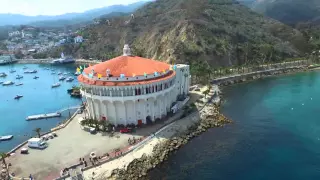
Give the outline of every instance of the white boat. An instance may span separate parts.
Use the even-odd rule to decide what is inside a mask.
[[[0,84],[3,84],[3,81],[0,81]]]
[[[62,75],[62,72],[58,72],[58,75]]]
[[[62,81],[66,79],[66,77],[62,76],[60,76],[59,79],[59,81]]]
[[[12,70],[14,69],[10,70],[10,73],[12,73],[16,72],[16,70]]]
[[[24,71],[24,73],[37,73],[37,70],[26,70],[28,71]]]
[[[24,76],[18,75],[16,75],[16,79],[22,79],[23,77]]]
[[[50,73],[53,74],[57,74],[54,72]]]
[[[27,69],[29,67],[24,66],[23,69]]]
[[[6,73],[2,72],[1,74],[0,72],[0,77],[6,77],[8,75]]]
[[[69,77],[65,80],[68,82],[71,82],[75,79],[73,77]]]
[[[36,76],[32,79],[38,79],[40,77]]]
[[[73,75],[77,76],[81,74],[80,72],[73,73],[75,74]]]
[[[52,88],[59,87],[60,85],[60,83],[56,83],[52,85]]]
[[[51,70],[49,68],[45,68],[47,70]]]
[[[7,82],[3,82],[2,86],[3,84],[3,86],[12,85],[15,83],[11,81],[5,81]]]
[[[20,86],[24,84],[23,83],[20,83],[16,84],[16,86]]]
[[[69,74],[65,72],[64,74],[63,72],[63,75],[67,75]]]
[[[13,135],[7,135],[5,136],[0,136],[0,141],[2,141],[11,140],[13,137]]]

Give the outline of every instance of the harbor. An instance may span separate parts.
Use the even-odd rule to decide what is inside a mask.
[[[81,103],[81,99],[71,97],[67,90],[72,88],[74,86],[78,86],[78,82],[74,74],[76,71],[76,65],[51,66],[50,64],[20,64],[14,63],[0,66],[0,73],[6,73],[0,78],[0,82],[4,83],[10,81],[15,83],[11,85],[4,85],[0,84],[0,94],[4,94],[0,98],[0,113],[5,115],[0,120],[7,125],[5,126],[0,126],[0,136],[11,135],[15,136],[11,140],[0,143],[0,147],[2,151],[9,151],[18,144],[36,135],[35,128],[41,128],[42,131],[48,131],[52,128],[57,126],[70,117],[77,109],[70,109],[70,111],[61,111],[61,109],[70,107],[79,106]],[[53,117],[47,116],[47,119],[26,121],[27,116],[55,113],[56,112],[62,112],[60,116]],[[66,78],[71,77],[75,79],[71,82],[59,81],[59,77],[58,72],[66,73]],[[56,83],[60,83],[59,87],[54,88],[50,87]],[[30,70],[36,70],[36,73],[23,73]],[[34,79],[35,75],[40,78]],[[54,74],[51,72],[57,72]]]

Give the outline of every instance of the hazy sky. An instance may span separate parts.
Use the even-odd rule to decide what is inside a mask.
[[[128,4],[137,2],[142,0],[0,0],[1,3],[0,8],[0,13],[10,13],[28,15],[34,16],[35,15],[57,15],[66,13],[71,12],[81,12],[92,9],[111,5],[120,4]]]

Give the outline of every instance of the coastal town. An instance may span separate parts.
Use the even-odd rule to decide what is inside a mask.
[[[30,26],[23,26],[18,29],[10,31],[8,33],[7,39],[0,41],[2,47],[0,50],[0,54],[14,54],[20,59],[24,58],[27,59],[41,59],[47,58],[40,55],[54,48],[67,44],[78,44],[83,42],[84,38],[77,31],[73,32],[70,30],[65,29],[64,31],[60,30],[52,29],[43,29],[35,27]]]

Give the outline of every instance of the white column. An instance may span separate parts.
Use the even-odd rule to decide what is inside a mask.
[[[125,101],[122,101],[124,107],[124,111],[125,117],[124,115],[125,121],[125,125],[129,124],[127,122],[127,116],[128,118],[127,111],[127,107]]]
[[[133,117],[136,125],[137,122],[136,113],[136,100],[133,100],[134,108],[134,117]]]
[[[118,123],[117,119],[118,121],[118,116],[116,108],[117,108],[115,102],[112,102],[113,108],[114,106],[115,114],[115,122],[114,120],[115,124],[116,126]]]

